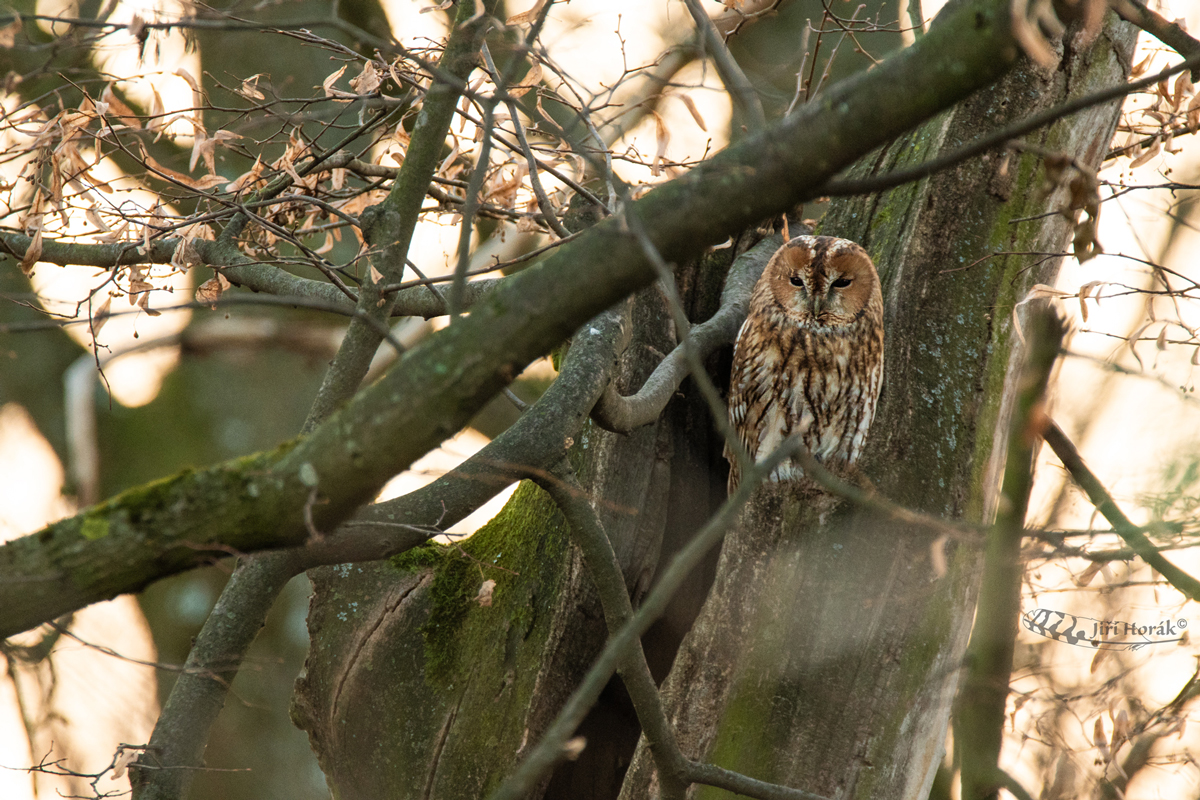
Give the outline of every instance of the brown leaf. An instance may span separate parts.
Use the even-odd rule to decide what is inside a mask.
[[[152,98],[151,105],[148,116],[147,128],[157,133],[161,133],[169,123],[170,119],[166,116],[164,105],[161,96],[155,87],[151,85]]]
[[[368,95],[373,93],[379,88],[382,83],[381,77],[373,62],[367,61],[364,65],[359,75],[351,79],[350,84],[357,94],[362,95]]]
[[[543,75],[543,71],[539,62],[535,61],[531,66],[529,70],[521,81],[509,87],[508,92],[512,97],[521,97],[531,89],[536,87],[540,84]]]
[[[427,6],[420,9],[419,13],[422,14],[448,9],[452,4],[454,0],[442,0],[444,1],[434,6]]]
[[[210,304],[211,308],[215,310],[215,304],[219,299],[224,291],[231,287],[231,283],[218,272],[214,278],[207,280],[198,287],[195,294],[195,301],[198,303]]]
[[[686,94],[681,93],[674,95],[682,101],[694,120],[701,130],[707,132],[707,128],[705,122],[698,109],[691,98]]]
[[[655,119],[656,127],[656,136],[657,146],[651,169],[651,175],[658,177],[661,173],[661,164],[666,152],[670,139],[670,134],[661,115],[654,111],[651,111]]]
[[[342,98],[353,97],[353,95],[347,92],[333,88],[333,84],[343,75],[346,70],[348,65],[343,64],[338,70],[327,77],[322,83],[322,87],[327,97],[335,97]]]
[[[111,316],[110,312],[111,296],[106,296],[98,309],[94,312],[91,322],[91,331],[94,341],[107,321]]]
[[[1130,169],[1139,167],[1147,163],[1159,154],[1161,150],[1161,142],[1159,137],[1155,136],[1149,148],[1144,153],[1133,160],[1129,165]]]
[[[185,237],[177,246],[171,260],[171,264],[178,269],[187,270],[203,264],[203,261],[192,243],[193,237]]]
[[[1160,331],[1156,339],[1156,346],[1159,351],[1163,351],[1166,350],[1167,344],[1166,338],[1168,325],[1164,325]]]
[[[1012,0],[1010,7],[1012,30],[1013,35],[1022,49],[1031,59],[1044,68],[1051,69],[1058,65],[1059,58],[1047,40],[1038,29],[1037,20],[1031,20],[1028,14],[1028,0]]]
[[[143,127],[136,113],[121,100],[114,92],[110,82],[102,94],[101,99],[108,107],[107,115],[116,117],[129,128],[139,130]]]
[[[384,280],[383,274],[373,265],[369,265],[369,272],[372,283],[377,285],[382,283]]]
[[[243,80],[240,88],[237,93],[250,100],[259,101],[265,100],[265,96],[257,87],[258,82],[264,73],[258,73]]]
[[[510,16],[505,22],[506,26],[529,24],[533,23],[537,18],[546,4],[547,0],[537,0],[533,7],[526,11]]]
[[[40,219],[39,221],[36,230],[28,247],[20,263],[20,267],[26,276],[32,274],[33,268],[40,257],[43,249],[42,234],[42,225]]]
[[[1111,753],[1108,747],[1108,742],[1104,728],[1102,717],[1098,717],[1095,722],[1093,734],[1093,743],[1098,748],[1105,763],[1111,762]],[[1100,659],[1100,652],[1105,652],[1100,650],[1097,654],[1097,659]]]
[[[1084,571],[1074,578],[1076,585],[1081,587],[1089,585],[1095,577],[1100,572],[1102,565],[1098,562],[1092,562]]]

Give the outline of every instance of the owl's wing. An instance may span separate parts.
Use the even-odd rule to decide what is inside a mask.
[[[781,356],[776,346],[762,334],[761,326],[755,326],[750,318],[743,325],[736,344],[728,398],[730,420],[743,446],[755,461],[765,452],[764,446],[774,433],[777,439],[783,410],[776,401],[779,394],[777,385]],[[740,470],[731,449],[726,445],[725,456],[731,465],[730,488],[735,489],[740,478]]]

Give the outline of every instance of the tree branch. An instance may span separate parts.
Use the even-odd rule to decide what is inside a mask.
[[[1109,5],[1120,18],[1135,25],[1153,36],[1185,58],[1192,58],[1200,54],[1200,42],[1189,34],[1177,24],[1169,21],[1137,0],[1109,0]],[[1200,80],[1200,70],[1192,69],[1192,80]]]
[[[1094,473],[1089,469],[1076,448],[1057,424],[1050,420],[1042,434],[1045,440],[1095,507],[1113,527],[1115,531],[1143,561],[1161,574],[1176,589],[1192,600],[1200,599],[1200,581],[1169,562],[1145,535],[1140,527],[1133,524],[1125,515]]]
[[[755,133],[766,126],[765,114],[760,100],[752,85],[732,55],[712,20],[704,10],[698,0],[684,0],[692,16],[703,44],[703,52],[712,58],[722,82],[750,131]]]
[[[734,342],[747,313],[750,294],[771,256],[783,242],[780,236],[773,234],[736,259],[727,277],[718,311],[708,321],[692,327],[688,335],[699,359],[704,360],[719,347]],[[656,420],[682,382],[691,372],[682,342],[664,358],[637,393],[631,396],[621,396],[615,386],[610,385],[593,410],[593,419],[604,429],[619,433],[626,433]]]
[[[1200,67],[1200,53],[1154,75],[1087,95],[1046,110],[980,138],[971,144],[940,157],[907,169],[897,170],[869,178],[854,180],[831,180],[822,189],[822,194],[829,196],[842,196],[874,193],[922,179],[986,152],[1004,145],[1013,138],[1024,135],[1059,119],[1097,105],[1112,101],[1146,88],[1187,69]]]

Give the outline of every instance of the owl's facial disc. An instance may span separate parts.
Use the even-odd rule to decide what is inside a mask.
[[[776,253],[767,269],[771,292],[782,311],[801,325],[814,325],[822,327],[837,327],[852,323],[876,289],[878,282],[869,258],[862,248],[852,242],[824,237],[802,236],[790,241]]]

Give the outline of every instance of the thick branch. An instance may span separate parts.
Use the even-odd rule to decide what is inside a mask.
[[[332,530],[393,476],[452,433],[529,363],[566,338],[581,324],[656,277],[640,242],[621,227],[620,220],[610,218],[485,296],[464,319],[424,341],[307,438],[272,451],[134,489],[98,507],[0,547],[0,605],[6,609],[0,636],[18,632],[81,606],[140,588],[152,580],[192,567],[206,558],[204,549],[218,543],[245,551],[300,544],[308,538],[307,515],[318,531]],[[801,203],[851,161],[994,80],[1017,59],[1007,1],[993,0],[948,11],[922,40],[872,70],[843,81],[775,127],[730,148],[637,201],[632,209],[664,258],[678,264],[742,228]]]

